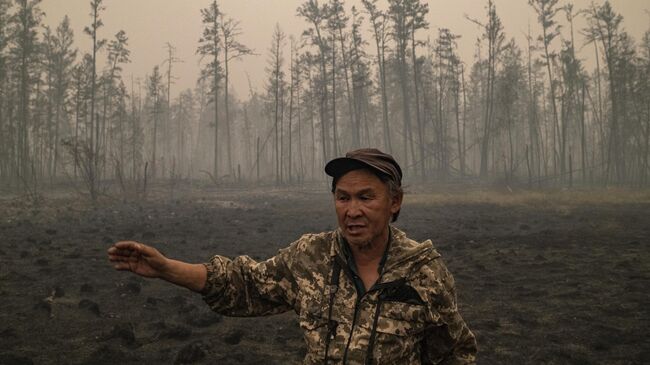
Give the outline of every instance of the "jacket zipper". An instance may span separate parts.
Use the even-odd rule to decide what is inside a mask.
[[[357,300],[355,301],[355,305],[352,324],[348,339],[344,353],[343,360],[343,365],[347,364],[347,360],[348,352],[349,348],[354,331],[357,319],[358,318],[359,306],[360,303],[367,293],[373,290],[374,287],[367,291],[362,295],[357,297]]]
[[[389,287],[396,285],[405,281],[403,278],[393,282],[382,283],[383,273],[381,273],[377,281],[371,288],[367,290],[360,296],[354,285],[355,289],[357,293],[357,300],[355,301],[355,305],[352,324],[344,352],[342,364],[344,365],[347,363],[347,359],[349,348],[356,324],[357,318],[358,318],[359,306],[364,297],[369,293],[380,290],[384,288]],[[334,260],[339,260],[339,264],[348,278],[348,280],[353,281],[353,273],[351,273],[347,265],[343,262],[341,258],[337,255]]]
[[[394,286],[402,284],[406,281],[403,278],[398,280],[385,283],[380,283],[381,276],[374,285],[362,295],[357,297],[357,300],[355,301],[355,305],[352,324],[348,339],[344,353],[342,364],[344,365],[347,363],[347,359],[349,348],[354,331],[357,319],[358,318],[359,306],[364,297],[369,293]]]

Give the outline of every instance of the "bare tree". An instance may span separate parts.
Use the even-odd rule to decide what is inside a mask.
[[[280,134],[281,114],[281,110],[283,101],[282,96],[284,93],[285,84],[283,66],[284,62],[283,51],[285,44],[286,36],[277,23],[272,37],[267,70],[269,76],[267,89],[267,93],[273,114],[273,126],[275,145],[275,178],[278,185],[282,183],[281,154]]]
[[[162,85],[162,76],[160,73],[158,66],[154,66],[152,73],[148,78],[147,83],[147,92],[150,103],[150,112],[153,123],[152,140],[152,146],[151,169],[153,178],[157,177],[157,163],[158,157],[157,153],[159,128],[160,120],[160,115],[162,111],[161,99]]]
[[[409,2],[408,11],[410,18],[411,54],[412,59],[413,75],[414,95],[416,120],[418,131],[419,161],[420,163],[420,174],[423,181],[426,179],[425,156],[424,125],[421,115],[420,98],[420,84],[419,63],[417,55],[417,46],[422,45],[424,43],[416,40],[416,31],[429,28],[426,19],[429,9],[427,4],[420,3],[419,0]]]
[[[253,50],[239,42],[238,38],[242,33],[239,22],[231,18],[225,19],[221,13],[221,23],[220,23],[224,56],[224,97],[225,121],[226,134],[228,167],[229,173],[234,176],[232,153],[231,141],[229,103],[229,67],[230,61],[236,60],[248,55],[254,54]]]
[[[107,50],[108,54],[108,69],[104,79],[105,90],[104,101],[103,124],[106,124],[106,119],[111,112],[113,105],[113,99],[116,95],[125,97],[126,92],[124,89],[120,94],[121,72],[122,71],[121,64],[130,63],[130,52],[128,48],[128,38],[122,29],[115,34],[115,38],[108,42]],[[122,167],[124,163],[124,149],[123,118],[123,114],[118,113],[118,134],[119,138],[118,157],[117,156],[120,177],[123,174]],[[110,147],[112,144],[106,143],[106,147]],[[118,99],[118,106],[120,105],[120,101],[124,101]],[[105,125],[103,129],[108,128]]]
[[[351,69],[352,85],[352,90],[354,97],[354,108],[355,118],[358,122],[359,126],[357,126],[365,132],[365,143],[360,135],[360,143],[367,146],[375,143],[372,140],[368,117],[370,106],[370,91],[372,84],[368,56],[365,51],[367,43],[363,38],[362,33],[363,17],[353,5],[352,10],[351,49],[349,60]]]
[[[17,153],[17,175],[22,183],[24,191],[33,193],[37,182],[33,167],[34,162],[30,152],[30,143],[29,130],[31,122],[30,109],[31,88],[37,81],[36,67],[38,58],[38,42],[36,29],[43,14],[38,6],[41,0],[16,0],[17,7],[16,12],[12,17],[12,37],[13,44],[10,50],[12,60],[18,69],[18,120],[16,149]]]
[[[552,109],[554,136],[555,136],[553,145],[554,157],[553,161],[556,161],[555,154],[556,142],[557,138],[561,138],[560,125],[557,108],[556,97],[556,83],[552,71],[552,64],[554,59],[557,55],[549,50],[551,43],[560,33],[560,26],[554,19],[555,15],[562,9],[557,7],[558,0],[529,0],[529,4],[534,8],[538,16],[538,19],[542,27],[543,33],[539,39],[544,46],[544,61],[547,69],[550,93],[550,98]],[[565,164],[566,159],[565,152],[561,147],[559,158],[560,170],[560,174],[563,178],[566,169]],[[557,165],[554,162],[554,167]]]
[[[13,156],[15,152],[13,135],[11,125],[12,124],[5,112],[9,92],[8,88],[9,74],[9,66],[6,51],[10,41],[10,18],[9,9],[11,5],[10,0],[0,0],[0,181],[5,182],[9,186],[15,173],[15,159]]]
[[[219,131],[218,95],[219,89],[219,82],[222,76],[222,69],[219,57],[222,47],[220,33],[220,27],[219,20],[220,12],[216,0],[213,1],[208,8],[201,9],[202,19],[204,26],[203,34],[199,41],[199,46],[196,52],[203,57],[210,57],[210,61],[202,71],[201,78],[211,80],[210,92],[212,97],[211,101],[214,106],[214,149],[213,176],[218,177],[218,165],[219,151],[218,147]]]
[[[489,148],[492,137],[494,105],[494,90],[496,69],[499,56],[503,50],[505,37],[503,33],[503,26],[499,17],[496,12],[496,8],[492,0],[489,0],[487,8],[488,12],[488,21],[484,24],[476,20],[467,18],[484,29],[482,39],[487,40],[488,46],[487,71],[485,89],[485,108],[483,122],[483,130],[480,145],[480,177],[487,177],[488,171]]]
[[[404,164],[409,167],[410,162],[408,158],[409,135],[409,131],[411,123],[411,115],[408,79],[406,56],[408,44],[411,38],[409,33],[411,32],[409,7],[411,0],[389,0],[389,8],[387,12],[387,17],[391,20],[392,26],[391,30],[392,38],[395,43],[395,52],[398,66],[398,81],[400,86],[402,107],[402,146],[401,157]],[[412,156],[413,160],[416,156]]]
[[[521,56],[521,52],[512,39],[504,49],[503,56],[503,67],[501,71],[497,76],[496,98],[498,102],[498,114],[501,122],[500,129],[505,131],[507,138],[507,157],[504,162],[505,164],[506,183],[510,184],[513,180],[519,154],[516,150],[517,144],[515,137],[519,129],[516,123],[516,117],[521,98],[519,91],[523,88],[524,72]]]
[[[96,70],[97,54],[105,44],[107,40],[98,38],[98,30],[103,26],[103,22],[99,17],[101,11],[106,10],[102,3],[104,0],[90,0],[91,11],[90,15],[92,20],[91,25],[84,28],[84,32],[92,38],[92,64],[90,86],[90,155],[93,161],[87,169],[88,175],[93,177],[89,180],[92,181],[90,194],[93,201],[97,199],[97,186],[94,184],[99,184],[100,178],[100,149],[99,136],[100,130],[96,116],[95,110],[96,82],[97,74]]]
[[[311,26],[302,34],[310,40],[311,44],[316,46],[318,50],[317,58],[319,69],[319,75],[313,79],[318,89],[319,115],[321,131],[322,157],[324,161],[328,160],[333,150],[328,147],[329,143],[328,108],[327,59],[331,46],[324,35],[322,34],[328,14],[328,8],[325,6],[320,6],[316,0],[307,0],[297,10],[298,15],[305,18]]]
[[[382,119],[384,142],[384,146],[389,153],[392,153],[392,145],[390,135],[390,129],[388,119],[388,107],[386,79],[386,65],[385,61],[386,45],[389,38],[389,33],[386,28],[387,24],[385,13],[378,9],[376,5],[378,0],[362,0],[364,6],[370,17],[377,51],[377,63],[379,84],[381,93]]]
[[[338,39],[342,64],[338,69],[343,71],[348,109],[349,125],[352,130],[352,148],[358,148],[360,141],[360,121],[357,114],[354,111],[354,94],[352,91],[350,77],[350,69],[351,65],[350,58],[350,51],[346,46],[349,36],[344,30],[350,18],[346,15],[342,0],[330,0],[329,4],[330,13],[330,17],[328,21],[328,25],[333,35],[333,42]]]
[[[163,63],[163,64],[167,64],[167,70],[166,74],[167,78],[167,85],[166,89],[167,93],[166,102],[167,102],[166,109],[166,126],[163,140],[165,141],[164,145],[171,147],[171,125],[172,121],[171,98],[171,86],[173,82],[172,80],[176,78],[172,74],[173,64],[178,63],[183,61],[176,57],[176,48],[168,42],[164,45],[167,51],[167,57]],[[163,166],[163,175],[165,175],[165,169]],[[166,159],[167,163],[171,163],[169,159]],[[180,134],[180,131],[176,132]]]
[[[49,71],[50,76],[50,84],[53,92],[51,101],[54,105],[54,131],[51,135],[51,140],[50,144],[53,151],[51,155],[51,163],[47,165],[51,172],[51,178],[56,177],[59,160],[60,128],[61,130],[62,119],[66,119],[67,113],[67,105],[69,101],[69,92],[71,88],[71,75],[77,53],[77,49],[73,49],[74,36],[70,24],[69,19],[66,15],[56,30],[55,34],[46,37],[47,43]]]
[[[620,136],[621,133],[618,120],[620,110],[617,95],[618,88],[616,76],[616,67],[621,45],[624,39],[620,29],[621,23],[623,19],[619,14],[615,13],[608,0],[601,6],[592,5],[588,12],[588,18],[589,26],[584,30],[588,41],[593,41],[600,42],[604,50],[604,55],[609,76],[609,92],[611,107],[609,130],[609,140],[607,150],[607,154],[606,169],[604,178],[606,183],[609,181],[611,172],[615,173],[618,182],[623,182],[625,175],[625,163],[622,158],[621,147],[622,142]]]

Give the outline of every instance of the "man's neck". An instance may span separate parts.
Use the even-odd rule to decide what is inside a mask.
[[[357,267],[366,267],[370,265],[378,266],[385,252],[389,239],[389,230],[387,226],[385,231],[371,242],[361,247],[354,245],[349,245],[354,260]]]

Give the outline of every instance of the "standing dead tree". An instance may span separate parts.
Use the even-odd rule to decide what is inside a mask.
[[[617,67],[625,35],[619,30],[623,18],[613,10],[610,3],[607,1],[601,6],[592,5],[587,14],[589,25],[584,31],[588,42],[592,41],[599,42],[603,48],[609,78],[609,94],[611,106],[607,151],[606,166],[604,178],[606,184],[614,174],[618,183],[623,182],[625,178],[625,162],[623,152],[623,142],[621,138],[621,130],[619,124],[619,115],[621,111],[619,105],[619,99],[617,94],[620,90],[617,77],[618,71]]]
[[[377,67],[380,91],[381,95],[382,125],[383,129],[384,147],[388,152],[392,154],[392,146],[390,134],[390,128],[388,118],[388,103],[386,79],[386,67],[385,56],[389,37],[389,33],[387,29],[387,22],[385,13],[376,7],[377,0],[361,0],[369,16],[373,31],[377,54]]]
[[[38,80],[35,68],[37,64],[38,48],[37,27],[43,14],[38,5],[41,0],[16,0],[17,9],[11,20],[12,24],[12,45],[10,49],[11,60],[17,67],[17,96],[18,100],[16,134],[17,143],[15,144],[16,152],[16,173],[25,192],[36,189],[31,187],[37,185],[37,177],[34,173],[34,157],[30,152],[31,139],[29,131],[33,122],[30,113],[30,102],[32,91],[32,87]]]
[[[168,42],[164,45],[167,51],[167,57],[162,63],[167,65],[166,75],[167,79],[166,81],[167,85],[166,89],[167,93],[166,103],[165,126],[163,136],[163,145],[167,147],[163,152],[167,155],[169,151],[173,150],[171,147],[172,134],[171,130],[172,124],[171,91],[172,85],[175,78],[172,73],[173,65],[176,63],[182,62],[182,60],[176,57],[176,48]],[[163,161],[168,164],[172,164],[179,159],[177,156],[171,158],[167,157]],[[165,176],[165,166],[163,164],[163,176]],[[181,130],[177,130],[176,133],[180,134]]]
[[[486,24],[474,19],[466,18],[479,26],[483,29],[482,39],[487,41],[488,56],[486,65],[487,71],[485,86],[485,107],[483,121],[483,129],[480,144],[480,170],[479,175],[482,177],[487,177],[488,171],[489,149],[493,135],[495,82],[497,65],[499,57],[504,47],[505,36],[503,32],[503,26],[499,17],[496,12],[496,8],[492,0],[490,0],[487,7],[488,13],[488,20]]]
[[[157,178],[158,159],[157,148],[159,144],[158,134],[159,135],[160,116],[162,113],[162,103],[161,99],[162,87],[162,75],[160,74],[159,67],[156,65],[147,80],[147,94],[150,104],[150,113],[153,123],[151,147],[152,145],[151,166],[152,164],[151,174],[153,178]]]
[[[92,162],[86,169],[88,174],[93,176],[87,180],[92,184],[89,186],[91,199],[95,202],[98,192],[98,185],[100,181],[101,170],[100,161],[101,150],[100,149],[100,128],[95,109],[96,105],[97,77],[96,64],[97,66],[97,55],[106,43],[106,40],[98,38],[98,30],[103,26],[103,22],[99,17],[101,11],[106,10],[102,3],[104,0],[91,0],[91,11],[90,15],[92,20],[91,25],[84,28],[84,32],[92,38],[92,56],[90,86],[90,149],[91,153],[76,154],[75,156],[91,158]]]
[[[306,19],[311,27],[303,32],[303,36],[307,38],[311,44],[317,47],[318,52],[315,58],[319,67],[319,74],[313,79],[317,92],[315,96],[318,100],[318,106],[321,131],[322,159],[326,162],[334,153],[334,149],[330,147],[330,127],[328,123],[329,92],[328,87],[327,58],[331,51],[331,46],[323,33],[329,10],[326,6],[320,6],[316,0],[308,0],[297,9],[298,15]],[[337,137],[334,135],[333,140]]]
[[[280,28],[279,24],[276,25],[272,38],[268,62],[267,72],[269,76],[267,84],[267,98],[270,110],[272,110],[274,140],[275,150],[275,181],[277,185],[281,184],[283,180],[283,173],[281,165],[282,154],[281,135],[281,130],[282,118],[281,113],[285,84],[283,66],[284,62],[283,49],[285,45],[286,36]]]
[[[231,18],[224,19],[223,14],[220,15],[221,20],[220,24],[224,57],[224,103],[225,119],[224,119],[226,134],[228,170],[230,175],[234,176],[232,152],[232,143],[230,115],[229,86],[229,66],[231,61],[240,59],[244,56],[254,54],[253,50],[239,42],[238,38],[242,33],[239,22]]]
[[[548,78],[549,82],[550,98],[552,108],[553,126],[553,153],[554,169],[557,169],[557,161],[559,158],[560,175],[563,179],[566,168],[566,151],[565,144],[560,141],[560,148],[559,157],[556,149],[557,139],[564,138],[561,134],[560,127],[560,123],[558,115],[556,97],[556,82],[553,76],[552,67],[553,62],[557,55],[549,50],[552,42],[560,33],[560,26],[554,19],[555,15],[562,9],[557,7],[558,0],[529,0],[529,3],[538,15],[538,19],[542,27],[542,34],[539,38],[544,47],[544,53],[543,57],[547,70]]]
[[[209,57],[209,61],[202,70],[201,75],[202,79],[210,80],[210,87],[211,101],[214,106],[214,152],[213,169],[212,173],[218,180],[219,148],[219,110],[218,106],[219,102],[219,83],[222,76],[222,70],[220,58],[220,53],[222,49],[219,18],[221,13],[215,0],[207,8],[201,9],[202,19],[204,26],[203,34],[199,41],[199,46],[196,52],[203,57]]]

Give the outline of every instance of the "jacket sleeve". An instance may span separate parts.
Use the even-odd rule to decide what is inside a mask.
[[[456,291],[454,285],[454,279],[445,266],[441,258],[435,258],[429,266],[430,270],[430,279],[434,280],[429,301],[430,315],[437,323],[426,331],[422,350],[423,364],[463,365],[476,364],[477,345],[475,337],[461,316],[457,308]]]
[[[227,316],[257,316],[280,313],[291,310],[294,306],[297,289],[291,268],[295,256],[294,252],[300,240],[298,240],[285,249],[281,249],[277,255],[265,261],[258,262],[247,256],[240,256],[233,259],[218,255],[213,256],[210,261],[204,264],[207,270],[207,279],[205,287],[201,292],[204,300],[212,310]]]

